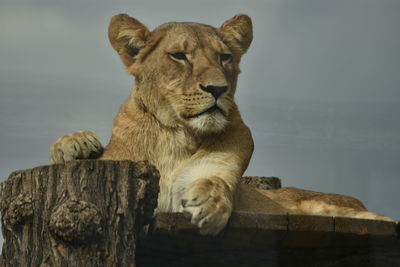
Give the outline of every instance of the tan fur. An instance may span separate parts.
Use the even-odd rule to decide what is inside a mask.
[[[278,203],[290,213],[297,214],[320,215],[327,216],[350,217],[364,219],[382,220],[395,222],[395,220],[379,214],[367,211],[364,205],[358,199],[348,196],[328,193],[324,193],[289,187],[285,188],[270,190],[257,190],[270,200]]]
[[[237,189],[238,181],[247,167],[253,151],[253,141],[249,130],[242,120],[234,100],[240,60],[252,41],[252,26],[250,18],[245,15],[238,15],[227,21],[218,29],[206,25],[193,23],[166,23],[151,31],[138,21],[124,14],[112,17],[108,33],[112,47],[117,51],[129,74],[136,76],[136,82],[129,97],[122,105],[114,122],[111,139],[100,159],[107,160],[147,160],[156,166],[160,172],[160,193],[158,203],[158,211],[180,211],[190,215],[191,221],[199,227],[201,233],[214,235],[221,231],[226,224],[234,206],[239,210],[285,212],[292,211],[309,214],[318,203],[309,202],[322,198],[312,198],[300,205],[298,195],[308,195],[301,191],[287,191],[257,191],[253,188],[242,186]],[[62,137],[51,146],[51,163],[61,163],[73,159],[96,158],[103,149],[95,134],[90,131],[82,131]],[[324,203],[337,205],[346,202],[344,198],[325,195],[333,201]],[[212,96],[217,88],[227,88],[219,97]],[[215,104],[219,108],[203,113]]]
[[[114,122],[111,139],[100,159],[107,160],[147,160],[158,168],[161,176],[158,211],[179,211],[191,213],[191,222],[199,226],[201,233],[215,235],[224,227],[231,213],[233,205],[233,195],[239,179],[248,165],[253,149],[253,141],[249,130],[242,120],[234,100],[240,59],[250,45],[252,38],[252,27],[250,18],[245,15],[239,15],[226,22],[218,29],[205,25],[193,23],[165,23],[151,32],[142,23],[124,14],[112,17],[108,33],[111,44],[118,53],[128,72],[136,77],[136,83],[129,98],[123,104]],[[63,137],[51,147],[52,163],[58,163],[77,158],[89,158],[90,152],[93,146],[89,139],[97,139],[92,132],[85,131]],[[209,91],[205,90],[206,86],[227,87],[227,91],[215,97]],[[174,57],[174,53],[184,53],[184,60]],[[216,104],[218,110],[202,113]],[[224,59],[222,55],[232,55],[229,57]]]

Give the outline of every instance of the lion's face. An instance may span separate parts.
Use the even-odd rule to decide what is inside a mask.
[[[219,29],[197,23],[167,23],[160,26],[151,32],[137,21],[125,15],[119,15],[114,17],[110,25],[109,36],[114,48],[119,52],[123,61],[127,67],[128,72],[136,76],[137,84],[134,94],[144,107],[151,112],[160,120],[168,125],[183,124],[200,133],[208,133],[222,131],[229,121],[229,114],[235,106],[234,96],[239,68],[240,57],[245,52],[251,41],[252,36],[250,19],[244,15],[237,16],[227,22]]]
[[[141,62],[140,71],[136,75],[142,77],[142,82],[154,85],[146,92],[152,94],[159,94],[163,97],[157,101],[162,104],[157,107],[164,112],[173,112],[180,121],[199,132],[220,131],[226,124],[229,113],[234,104],[233,97],[239,67],[232,57],[232,52],[212,28],[202,25],[192,24],[170,23],[162,26],[155,31],[164,33],[156,48]]]

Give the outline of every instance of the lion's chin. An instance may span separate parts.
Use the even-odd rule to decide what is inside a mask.
[[[218,112],[215,112],[211,113],[206,113],[200,116],[192,118],[189,121],[189,125],[192,129],[201,134],[215,133],[218,132],[222,131],[226,126],[228,122],[226,118],[222,113]]]

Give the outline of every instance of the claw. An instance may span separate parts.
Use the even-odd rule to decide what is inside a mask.
[[[187,205],[188,200],[184,199],[181,200],[181,205],[184,207],[186,207],[186,203]]]

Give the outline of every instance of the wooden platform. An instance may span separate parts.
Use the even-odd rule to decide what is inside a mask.
[[[200,236],[195,226],[191,225],[180,213],[164,213],[158,214],[150,228],[148,237],[139,241],[136,254],[138,266],[269,266],[360,266],[400,266],[400,252],[399,225],[395,223],[380,221],[332,217],[285,214],[261,214],[241,212],[234,212],[225,231],[216,237]]]
[[[152,217],[158,195],[159,175],[157,169],[145,162],[85,160],[69,162],[61,165],[43,166],[27,170],[13,172],[7,180],[0,185],[0,208],[4,242],[0,260],[0,266],[10,267],[21,266],[173,266],[203,267],[222,266],[269,266],[322,267],[327,266],[400,267],[399,224],[380,221],[287,214],[277,207],[273,207],[273,201],[263,202],[267,209],[250,212],[234,212],[225,230],[217,237],[201,236],[197,228],[189,223],[180,213],[162,213]],[[242,196],[248,200],[257,201],[256,192],[249,190],[253,187],[265,189],[278,188],[282,185],[277,177],[244,177],[241,181],[249,191]]]

